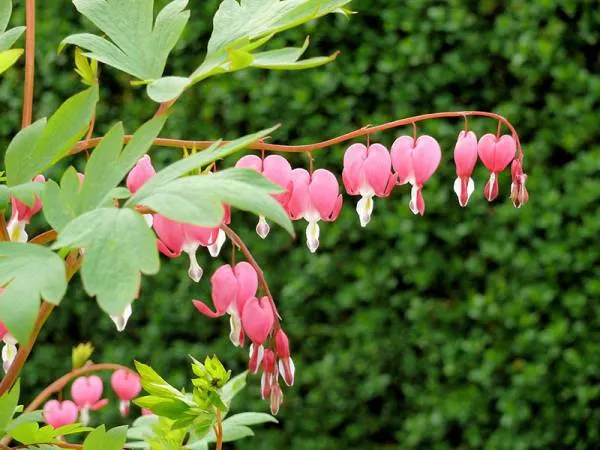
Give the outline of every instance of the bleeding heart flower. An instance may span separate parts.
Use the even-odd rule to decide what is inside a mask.
[[[270,399],[270,407],[272,415],[277,415],[279,411],[280,407],[283,403],[283,393],[279,384],[277,380],[273,384],[271,388]]]
[[[18,242],[27,242],[28,238],[28,235],[25,230],[26,225],[30,223],[32,217],[38,213],[42,208],[42,203],[39,197],[35,194],[33,206],[29,206],[13,196],[11,198],[11,216],[7,226],[7,231],[11,241]],[[46,178],[42,175],[38,175],[32,181],[37,182],[44,183]]]
[[[261,396],[263,400],[266,400],[270,395],[273,383],[277,383],[278,371],[275,354],[272,350],[268,348],[264,350],[263,363],[262,361],[263,373],[261,379]]]
[[[415,141],[413,137],[407,136],[403,136],[399,138],[393,143],[391,152],[392,164],[398,176],[398,184],[404,184],[409,183],[412,185],[411,196],[409,207],[413,213],[423,215],[425,210],[425,204],[422,192],[423,185],[433,174],[437,169],[441,160],[441,150],[437,141],[431,136],[424,135],[420,137]]]
[[[367,147],[362,144],[353,144],[347,150],[344,157],[344,168],[342,174],[343,182],[348,194],[361,196],[356,208],[362,228],[369,223],[373,209],[373,197],[388,197],[396,182],[396,176],[391,172],[392,165],[389,151],[382,144],[374,144]]]
[[[290,184],[292,169],[288,161],[280,155],[269,155],[264,160],[255,155],[248,155],[243,157],[236,163],[235,167],[253,169],[260,173],[274,183],[280,186],[286,192],[272,195],[284,208],[289,199],[291,188]],[[256,231],[259,236],[264,239],[269,235],[270,227],[264,216],[259,216],[259,221],[256,227]]]
[[[525,184],[527,179],[527,175],[523,172],[522,167],[521,161],[516,159],[512,161],[511,173],[512,177],[511,192],[511,198],[515,207],[519,208],[524,205],[528,202],[529,196]]]
[[[285,332],[280,327],[275,334],[275,347],[277,355],[279,358],[279,370],[285,382],[288,386],[292,386],[294,384],[295,370],[295,366],[291,357],[290,351],[289,340]]]
[[[81,417],[81,422],[86,426],[89,421],[89,409],[96,411],[108,404],[106,399],[101,399],[103,391],[103,381],[97,376],[91,376],[89,377],[81,377],[75,380],[71,388],[71,396],[80,411]]]
[[[129,191],[134,194],[150,179],[157,173],[153,166],[149,155],[143,155],[129,173],[126,179],[126,185]],[[153,221],[153,214],[144,214],[144,217],[149,227],[152,227]]]
[[[170,258],[178,257],[183,252],[188,254],[190,261],[190,265],[188,273],[191,279],[197,282],[202,278],[203,271],[198,262],[196,256],[197,251],[200,246],[207,247],[217,242],[218,234],[218,228],[208,228],[185,224],[173,221],[159,214],[154,215],[153,227],[158,237],[158,247],[161,253]]]
[[[456,170],[457,178],[454,184],[454,190],[462,207],[466,207],[471,195],[474,191],[474,182],[471,176],[477,161],[478,153],[478,148],[477,139],[475,133],[471,131],[467,132],[461,130],[454,151],[454,159],[456,166]]]
[[[516,143],[513,137],[509,135],[504,135],[498,138],[493,134],[486,134],[480,138],[478,145],[478,153],[481,160],[486,167],[491,173],[489,180],[486,185],[484,190],[485,196],[488,201],[492,201],[497,197],[499,190],[497,175],[502,172],[511,162],[514,158],[516,153]]]
[[[50,400],[44,405],[43,412],[44,419],[46,423],[55,429],[75,423],[78,416],[78,408],[72,401],[68,400],[61,402],[54,400]]]
[[[136,397],[141,391],[141,384],[140,377],[132,371],[124,369],[119,369],[114,372],[111,378],[111,384],[114,391],[120,399],[120,406],[119,408],[122,416],[129,416],[130,401]]]
[[[240,315],[247,300],[256,296],[258,285],[258,277],[254,268],[248,263],[244,261],[237,264],[233,267],[229,265],[224,265],[218,268],[211,278],[212,292],[212,299],[216,312],[211,311],[209,307],[201,301],[193,300],[194,306],[203,314],[209,317],[213,318],[222,316],[227,313],[231,316],[230,321],[231,328],[230,339],[235,346],[243,346],[244,342],[244,333],[241,323]]]
[[[149,155],[144,155],[136,164],[129,173],[126,179],[126,186],[133,195],[151,178],[157,173],[153,166]]]
[[[265,296],[260,299],[253,297],[246,300],[241,315],[241,321],[246,334],[252,342],[250,349],[250,355],[249,370],[253,373],[257,373],[263,358],[264,351],[263,344],[271,332],[275,321],[274,312],[268,297]]]
[[[7,328],[4,323],[0,320],[0,340],[4,343],[1,354],[2,354],[3,369],[7,373],[15,358],[17,354],[16,340],[9,332]],[[0,288],[0,294],[4,291]]]
[[[312,175],[303,169],[293,169],[292,174],[292,192],[287,207],[288,214],[292,220],[305,219],[308,223],[306,231],[307,243],[309,250],[314,253],[318,249],[320,232],[318,224],[319,220],[332,221],[337,219],[342,206],[342,197],[339,193],[339,184],[334,174],[324,169],[318,169]]]
[[[2,340],[7,333],[8,335],[8,330],[2,321],[0,321],[0,340]]]

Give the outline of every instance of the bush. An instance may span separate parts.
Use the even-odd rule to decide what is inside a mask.
[[[410,449],[497,449],[598,448],[600,444],[600,311],[596,303],[600,295],[600,176],[598,109],[600,103],[599,14],[593,1],[482,1],[356,0],[353,8],[360,13],[348,21],[339,15],[285,35],[295,44],[311,33],[314,54],[341,49],[339,60],[325,68],[301,73],[268,73],[255,70],[209,80],[182,99],[168,124],[167,136],[234,137],[287,120],[272,140],[288,144],[322,140],[361,126],[437,110],[488,109],[505,115],[520,129],[532,202],[519,211],[508,201],[509,175],[501,177],[502,197],[492,205],[483,200],[484,169],[476,170],[477,190],[467,210],[461,210],[452,191],[454,172],[451,153],[461,121],[434,121],[419,130],[437,136],[445,149],[444,166],[424,189],[428,211],[422,220],[408,211],[408,189],[399,187],[390,199],[376,202],[374,218],[366,230],[360,229],[354,209],[355,199],[347,198],[339,221],[322,227],[322,246],[316,257],[309,254],[300,238],[294,243],[278,229],[264,242],[253,235],[254,220],[237,213],[233,222],[264,267],[289,332],[298,371],[297,386],[289,391],[279,425],[236,448],[289,448],[294,450],[395,448]],[[196,313],[189,300],[209,297],[207,279],[196,286],[187,280],[183,261],[164,268],[159,279],[146,281],[126,335],[117,335],[108,317],[87,307],[89,300],[79,287],[52,317],[23,379],[27,389],[38,389],[69,368],[70,347],[81,341],[93,340],[100,349],[95,358],[128,363],[134,358],[151,363],[159,372],[170,372],[173,384],[183,383],[186,354],[218,353],[231,369],[242,369],[247,355],[228,345],[225,320],[212,322]],[[54,54],[60,38],[87,25],[65,1],[40,3],[39,62],[44,77],[37,80],[37,102],[41,113],[50,113],[71,92],[74,80],[71,54]],[[101,91],[110,107],[99,111],[99,130],[103,131],[122,110],[129,130],[140,124],[131,118],[151,115],[155,107],[123,75],[104,68]],[[211,31],[208,18],[218,4],[217,0],[194,3],[186,37],[170,62],[176,74],[194,67]],[[21,90],[19,73],[15,71],[2,82],[0,101],[15,112]],[[315,154],[315,164],[340,170],[344,146]],[[18,116],[3,114],[0,132],[4,144],[18,127]],[[243,400],[248,408],[263,408],[256,379]],[[471,125],[480,133],[496,130],[496,122],[477,118]],[[390,146],[397,133],[387,132],[371,137]],[[308,164],[300,155],[291,159],[297,167]],[[163,150],[157,158],[169,158],[175,150]],[[217,265],[205,258],[207,274]]]

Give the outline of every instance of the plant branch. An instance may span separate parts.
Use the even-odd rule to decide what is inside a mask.
[[[2,241],[6,242],[10,241],[10,237],[8,233],[6,221],[4,215],[4,211],[0,211],[0,241]]]
[[[269,300],[275,315],[276,319],[281,320],[281,316],[279,314],[271,292],[264,276],[264,273],[246,245],[240,237],[230,228],[227,225],[223,224],[221,228],[235,245],[242,251],[248,262],[256,271],[260,284],[263,288]]]
[[[460,111],[456,112],[443,112],[420,115],[394,121],[375,126],[367,126],[345,134],[320,142],[302,145],[288,145],[270,144],[260,140],[248,146],[248,149],[263,151],[272,151],[286,153],[297,153],[310,152],[326,148],[354,139],[367,135],[412,124],[426,120],[475,116],[491,118],[497,120],[507,126],[515,140],[519,151],[519,158],[522,159],[522,152],[519,135],[513,125],[504,117],[495,113],[480,111]],[[204,149],[212,145],[216,141],[202,141],[159,138],[154,140],[154,145],[166,147]],[[75,154],[98,145],[101,139],[97,138],[80,142],[71,150],[70,154]],[[131,135],[125,136],[125,142],[129,142]],[[223,141],[224,145],[229,141]]]
[[[43,301],[33,331],[27,344],[20,346],[16,356],[8,371],[0,384],[0,396],[12,388],[33,347],[39,333],[44,324],[54,308],[54,305]]]
[[[25,66],[24,93],[23,100],[22,129],[28,126],[32,123],[33,111],[34,82],[35,68],[35,0],[26,0],[26,25]]]
[[[20,345],[19,349],[15,358],[9,369],[0,383],[0,396],[8,391],[14,384],[30,354],[41,329],[52,312],[55,306],[47,302],[42,302],[33,330],[29,340],[26,345]],[[66,268],[66,278],[68,282],[81,266],[82,258],[78,257],[78,251],[76,250],[68,255],[65,262]]]
[[[41,245],[46,244],[55,240],[57,236],[57,232],[54,230],[50,230],[36,236],[29,241],[29,243],[31,243]]]
[[[95,372],[106,371],[115,371],[121,369],[132,370],[122,365],[107,363],[102,364],[91,364],[78,369],[76,369],[64,375],[55,381],[38,394],[32,402],[25,408],[24,412],[30,412],[35,410],[39,407],[50,397],[54,394],[60,392],[72,380],[78,377]]]
[[[222,418],[220,410],[217,407],[216,412],[216,428],[215,432],[216,438],[216,450],[222,450],[223,441],[223,437]]]

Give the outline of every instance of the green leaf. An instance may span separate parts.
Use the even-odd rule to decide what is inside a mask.
[[[6,153],[5,162],[7,173],[7,183],[11,186],[28,182],[36,175],[42,172],[63,158],[86,132],[98,99],[98,87],[92,87],[72,97],[62,104],[46,123],[40,120],[18,133],[9,146]]]
[[[43,213],[47,221],[55,230],[59,231],[63,229],[68,223],[79,215],[78,199],[81,188],[81,184],[76,171],[72,166],[63,173],[60,186],[52,180],[47,181],[42,195]]]
[[[241,392],[246,385],[246,383],[248,372],[246,371],[232,378],[221,390],[221,398],[225,404],[229,406],[233,398],[240,392]]]
[[[64,263],[60,257],[47,248],[38,245],[7,242],[1,242],[0,247],[0,285],[6,286],[0,297],[0,318],[19,342],[27,342],[32,331],[38,312],[41,298],[57,306],[64,295],[67,287]]]
[[[174,163],[161,171],[140,188],[125,206],[133,207],[137,205],[143,205],[153,209],[171,219],[200,226],[218,226],[222,217],[222,204],[226,203],[243,210],[255,212],[271,219],[293,234],[291,222],[281,207],[269,194],[279,192],[280,188],[272,184],[255,172],[242,169],[222,172],[216,175],[198,176],[179,178],[192,171],[238,151],[266,136],[276,129],[275,127],[239,139],[221,146],[217,144],[206,150]]]
[[[0,74],[1,74],[12,66],[20,57],[24,51],[21,49],[11,49],[13,50],[8,50],[0,52]]]
[[[83,445],[83,450],[121,450],[125,444],[128,426],[122,426],[106,431],[104,425],[102,425],[91,432],[86,438]]]
[[[240,3],[236,0],[223,0],[214,18],[214,28],[208,46],[208,54],[213,53],[225,47],[230,43],[245,37],[252,39],[279,32],[331,13],[348,4],[352,0],[245,0]]]
[[[224,420],[224,424],[226,423],[232,425],[243,425],[248,426],[266,423],[278,423],[277,419],[269,414],[264,413],[250,412],[245,412],[247,413],[242,413],[231,416]]]
[[[0,435],[4,434],[7,426],[11,420],[15,412],[16,408],[18,404],[20,392],[20,381],[18,380],[9,392],[3,394],[0,398]]]
[[[81,195],[80,213],[98,207],[104,198],[120,183],[134,165],[149,149],[163,127],[168,116],[160,115],[141,126],[136,132],[129,143],[122,150],[122,144],[124,135],[123,126],[119,123],[113,127],[94,151],[87,164],[85,174],[85,179]]]
[[[117,186],[142,155],[147,152],[164,124],[166,116],[162,115],[151,120],[138,129],[128,144],[123,148],[124,131],[120,122],[112,127],[92,154],[86,166],[84,181],[82,186],[78,176],[73,168],[68,169],[63,176],[60,187],[52,181],[48,182],[42,198],[43,210],[47,221],[55,230],[60,231],[72,220],[84,213],[101,206],[110,206],[114,197],[127,198],[130,194],[128,190]]]
[[[285,60],[269,61],[260,62],[260,58],[281,58],[281,55],[261,54],[253,54],[252,51],[264,45],[277,33],[331,13],[338,12],[352,0],[242,0],[223,0],[214,18],[214,28],[208,46],[206,58],[198,68],[188,77],[171,77],[154,81],[148,88],[148,94],[153,100],[163,102],[172,100],[181,94],[188,87],[211,76],[252,67],[283,70],[302,70],[320,66],[334,60],[337,54],[326,57],[318,57],[303,61],[287,56]],[[286,51],[299,49],[282,49]]]
[[[13,28],[7,31],[5,31],[9,22],[12,12],[12,0],[0,0],[0,52],[9,49],[20,36],[26,28],[24,26]]]
[[[186,398],[184,394],[164,380],[153,368],[137,361],[135,361],[136,369],[140,376],[142,387],[148,393],[158,397],[173,399],[185,400]]]
[[[78,423],[68,425],[55,429],[49,425],[41,427],[38,423],[32,422],[26,422],[8,430],[8,435],[19,442],[26,445],[35,444],[39,444],[60,443],[59,437],[68,435],[81,433],[91,431],[93,428],[85,427]]]
[[[40,422],[44,421],[42,411],[38,410],[32,412],[24,413],[20,415],[11,421],[6,427],[6,431],[8,431],[19,426],[24,423]]]
[[[169,101],[180,96],[187,86],[190,84],[191,80],[187,77],[173,76],[164,77],[154,81],[147,86],[147,92],[149,97],[156,102],[160,103]]]
[[[99,306],[110,315],[119,315],[138,295],[142,274],[156,274],[159,269],[159,259],[154,236],[141,215],[130,209],[101,208],[81,215],[71,222],[60,232],[54,248],[85,248],[86,252],[81,272],[84,287],[89,296],[96,296]]]
[[[29,206],[33,206],[35,202],[35,197],[41,195],[45,187],[45,183],[39,182],[30,182],[10,187],[4,185],[0,185],[0,208],[5,208],[8,204],[12,195]]]
[[[191,14],[186,8],[188,0],[175,0],[166,5],[159,13],[154,21],[153,14],[154,0],[73,0],[79,12],[93,22],[111,41],[88,33],[71,35],[62,41],[61,47],[67,44],[76,45],[87,50],[86,56],[121,70],[141,80],[153,80],[161,77],[169,54],[179,38]]]

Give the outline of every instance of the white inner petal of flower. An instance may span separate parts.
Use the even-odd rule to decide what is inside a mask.
[[[216,241],[212,244],[208,246],[208,248],[210,255],[214,258],[218,257],[220,253],[221,249],[223,245],[226,241],[226,235],[224,231],[220,229],[219,230]]]
[[[236,308],[231,307],[227,310],[230,315],[230,333],[229,338],[233,345],[240,348],[240,338],[242,326],[240,318]]]
[[[17,354],[17,346],[16,348],[17,341],[8,333],[3,340],[5,345],[2,349],[2,354],[3,368],[6,373],[12,364]]]
[[[190,265],[188,270],[188,274],[191,279],[196,282],[199,282],[203,274],[203,270],[199,264],[196,257],[196,252],[198,247],[197,244],[193,251],[187,251],[184,245],[184,251],[189,255]]]
[[[26,243],[28,240],[28,235],[25,229],[26,223],[16,220],[10,220],[7,226],[7,231],[11,241],[14,242]]]
[[[264,239],[268,236],[270,231],[270,227],[264,216],[260,215],[262,216],[259,216],[259,221],[256,227],[256,231],[259,236],[263,239]]]
[[[153,215],[151,214],[144,214],[143,217],[148,226],[148,227],[152,228],[153,224]]]
[[[417,197],[419,189],[418,187],[413,184],[412,186],[411,193],[411,198],[409,203],[409,207],[413,213],[415,215],[419,214],[419,212],[417,202]]]
[[[311,253],[315,253],[319,246],[319,241],[320,231],[318,221],[309,221],[306,230],[307,245]]]
[[[356,210],[358,214],[361,226],[364,227],[370,222],[374,206],[373,195],[362,195],[362,198],[358,201],[357,205]]]

